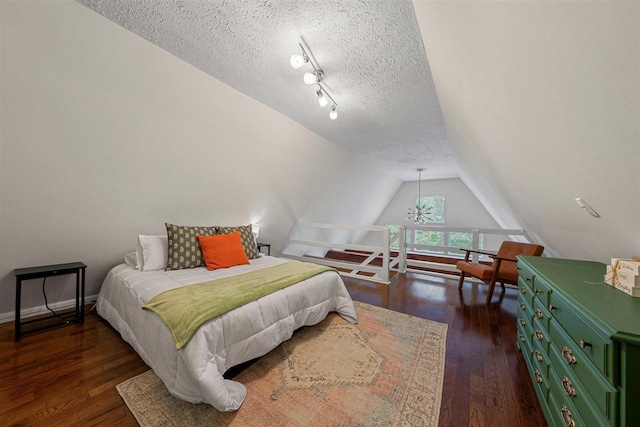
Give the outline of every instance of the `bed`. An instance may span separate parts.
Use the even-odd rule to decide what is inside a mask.
[[[183,348],[177,350],[169,329],[155,313],[142,309],[154,296],[168,290],[215,279],[229,277],[275,266],[289,261],[269,256],[250,260],[250,264],[210,271],[203,267],[171,271],[139,271],[126,264],[117,265],[109,271],[100,290],[96,306],[98,314],[111,324],[163,381],[172,395],[192,403],[206,402],[220,411],[238,410],[246,395],[246,388],[240,383],[223,378],[223,374],[231,367],[264,355],[292,336],[296,329],[318,323],[324,319],[329,312],[336,311],[349,322],[356,323],[357,317],[353,303],[340,276],[334,271],[324,272],[285,288],[221,315],[203,324]]]

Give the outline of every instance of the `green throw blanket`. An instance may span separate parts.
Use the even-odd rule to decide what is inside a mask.
[[[141,308],[154,312],[163,320],[170,330],[177,350],[185,346],[200,326],[206,322],[227,312],[279,290],[326,271],[332,271],[332,268],[305,262],[293,261],[234,276],[191,285],[166,291],[155,296]]]

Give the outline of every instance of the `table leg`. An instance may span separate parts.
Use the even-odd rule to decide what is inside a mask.
[[[21,322],[20,318],[21,304],[21,284],[22,280],[18,277],[16,280],[16,294],[15,317],[15,326],[14,324],[15,333],[14,340],[19,341],[21,337]]]
[[[80,319],[81,323],[84,323],[85,307],[85,274],[86,276],[85,268],[81,268],[82,279],[81,280],[81,305],[80,309],[81,311],[81,315]]]

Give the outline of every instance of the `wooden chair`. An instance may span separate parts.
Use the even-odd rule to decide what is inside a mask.
[[[461,291],[464,281],[465,275],[476,277],[489,285],[489,288],[486,300],[486,304],[490,304],[496,282],[500,282],[503,292],[505,289],[505,283],[513,284],[517,285],[518,275],[516,268],[517,255],[523,255],[540,256],[544,250],[543,246],[532,244],[509,241],[504,241],[497,254],[481,251],[466,249],[462,249],[466,254],[464,261],[458,261],[456,265],[460,272],[459,291]],[[490,256],[493,260],[491,265],[480,263],[469,262],[470,253],[477,253]]]

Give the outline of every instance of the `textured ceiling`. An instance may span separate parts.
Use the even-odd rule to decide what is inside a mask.
[[[442,178],[458,176],[412,2],[407,0],[305,0],[259,1],[251,0],[178,0],[154,1],[132,0],[77,0],[95,11],[243,93],[276,110],[382,170],[405,180],[416,180],[415,168],[426,168],[422,178]],[[295,71],[289,64],[290,55],[300,53],[299,42],[308,46],[313,57],[325,73],[324,84],[338,105],[338,120],[330,120],[328,107],[320,108],[315,95],[315,86],[306,86],[302,80],[303,73],[313,70],[308,64]]]

